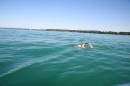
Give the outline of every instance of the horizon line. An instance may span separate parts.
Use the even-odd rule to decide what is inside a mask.
[[[89,31],[95,31],[108,32],[130,32],[128,31],[107,31],[95,30],[91,30],[87,29],[89,30],[79,29],[65,29],[61,28],[63,29],[60,29],[56,28],[58,29],[54,28],[56,29],[53,28],[55,30],[76,30]],[[45,29],[41,28],[43,29],[37,28],[22,28],[18,27],[20,28],[16,27],[0,27],[1,29],[5,29],[3,28],[8,29],[31,29],[40,30],[53,29],[51,28],[47,28]]]

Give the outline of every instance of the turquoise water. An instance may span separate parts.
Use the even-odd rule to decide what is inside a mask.
[[[120,84],[129,83],[130,81],[130,36],[118,35],[96,34],[85,33],[63,32],[44,31],[26,30],[3,29],[0,29],[0,86],[112,86]],[[91,42],[94,48],[90,48],[88,47],[84,49],[78,48],[73,47],[83,43],[85,42]]]

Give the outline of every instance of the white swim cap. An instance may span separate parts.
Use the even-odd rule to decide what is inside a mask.
[[[81,47],[81,45],[76,46],[79,47]]]

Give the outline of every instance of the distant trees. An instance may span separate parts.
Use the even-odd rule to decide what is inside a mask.
[[[118,32],[106,31],[100,31],[99,34],[109,34],[122,35],[130,35],[130,32]]]
[[[104,34],[109,34],[122,35],[130,35],[130,32],[116,32],[108,31],[104,31],[90,30],[74,30],[60,29],[45,29],[48,31],[56,31],[69,32],[74,32],[87,33],[91,33]]]

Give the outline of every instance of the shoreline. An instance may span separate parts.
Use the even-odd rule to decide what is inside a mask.
[[[72,32],[85,33],[89,33],[102,34],[107,34],[120,35],[130,35],[130,32],[119,32],[109,31],[105,31],[91,30],[76,30],[62,29],[36,29],[22,28],[10,28],[6,27],[8,28],[2,27],[0,27],[0,29],[14,29],[27,30],[35,30],[48,31],[52,31],[65,32]]]

